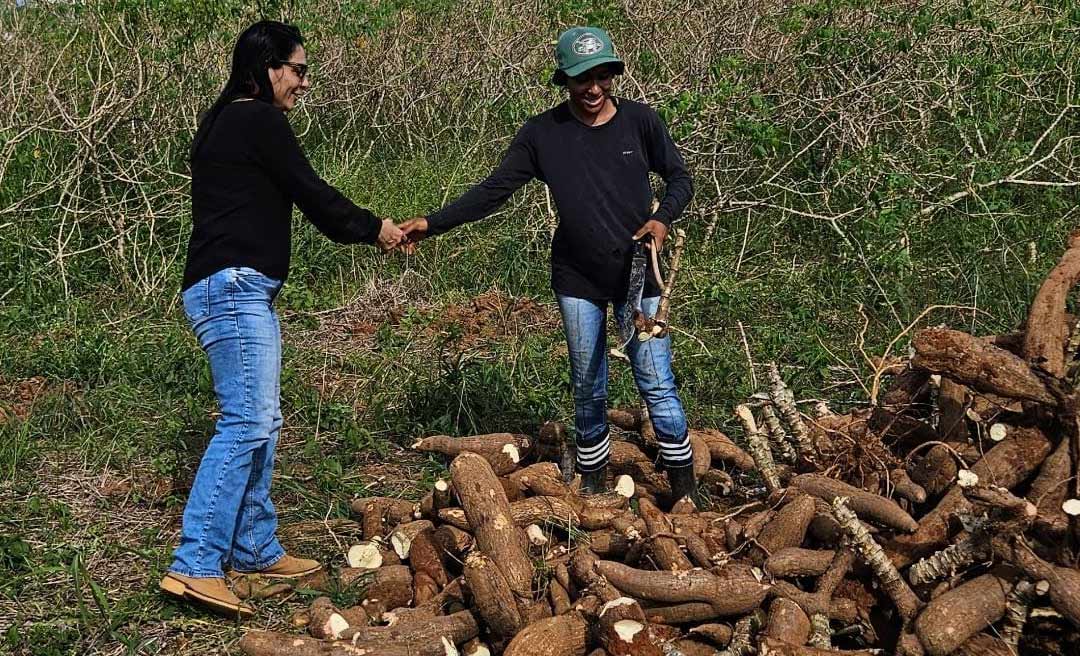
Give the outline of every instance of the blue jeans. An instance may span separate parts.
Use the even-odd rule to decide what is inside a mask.
[[[270,493],[275,448],[282,424],[280,400],[281,339],[279,322],[271,304],[283,284],[250,268],[234,267],[218,271],[183,292],[184,311],[208,359],[221,415],[199,467],[184,511],[181,539],[169,571],[192,577],[222,577],[226,564],[239,571],[257,571],[270,566],[286,554],[276,537],[277,519]]]
[[[606,415],[607,405],[607,391],[606,304],[586,299],[557,295],[567,340],[572,373],[577,441],[577,469],[582,472],[594,471],[606,466],[609,455],[609,432]],[[660,454],[666,468],[678,468],[692,465],[692,450],[688,438],[685,413],[676,388],[671,366],[671,336],[640,342],[635,336],[626,347],[636,384],[649,412],[660,446]],[[648,316],[654,316],[659,303],[659,297],[642,298],[642,311]],[[615,303],[616,313],[622,303]]]

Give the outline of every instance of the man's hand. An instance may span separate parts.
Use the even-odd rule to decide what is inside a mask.
[[[402,233],[402,239],[400,247],[406,254],[414,254],[417,243],[427,237],[428,223],[426,217],[421,216],[414,217],[406,221],[399,226]]]
[[[652,235],[652,243],[647,246],[656,248],[657,254],[662,250],[663,244],[668,232],[668,227],[663,223],[654,219],[649,219],[635,234],[633,239],[638,240],[647,235]]]
[[[398,247],[406,237],[400,228],[388,219],[384,219],[377,240],[378,247],[384,252],[388,252]]]

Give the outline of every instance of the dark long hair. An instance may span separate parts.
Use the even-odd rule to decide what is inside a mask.
[[[273,88],[267,72],[268,68],[280,68],[283,62],[288,61],[294,50],[304,42],[297,27],[277,21],[263,20],[252,25],[241,33],[233,49],[230,75],[222,91],[214,103],[202,116],[192,145],[191,154],[193,158],[222,110],[226,105],[240,98],[249,98],[273,102]]]

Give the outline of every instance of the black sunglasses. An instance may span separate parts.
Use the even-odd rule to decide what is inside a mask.
[[[278,64],[282,66],[287,66],[292,69],[301,80],[305,79],[309,69],[309,65],[305,63],[300,63],[285,61],[279,61]]]

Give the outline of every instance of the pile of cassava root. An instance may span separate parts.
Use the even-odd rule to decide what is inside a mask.
[[[627,437],[612,443],[610,492],[581,496],[574,477],[564,475],[573,456],[563,426],[549,421],[535,438],[514,434],[423,438],[413,447],[450,458],[450,475],[418,503],[379,497],[352,502],[364,539],[347,553],[350,567],[298,583],[308,589],[357,584],[363,602],[339,609],[323,596],[299,620],[311,635],[250,631],[239,644],[249,656],[316,655],[444,656],[448,654],[525,656],[678,655],[974,654],[1071,653],[1080,621],[1080,547],[1077,394],[1074,384],[1075,320],[1066,313],[1066,297],[1080,278],[1080,232],[1039,291],[1021,333],[983,338],[938,327],[915,332],[911,361],[890,363],[880,402],[840,415],[820,405],[803,415],[774,365],[768,367],[768,389],[736,408],[746,450],[715,430],[691,430],[703,510],[687,498],[672,500],[665,474],[656,467],[656,437],[642,411],[612,410],[608,417]]]

